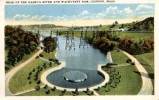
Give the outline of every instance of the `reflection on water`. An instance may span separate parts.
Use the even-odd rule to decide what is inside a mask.
[[[100,75],[96,70],[83,70],[79,69],[81,70],[77,69],[79,70],[75,69],[63,68],[64,69],[58,70],[48,75],[47,78],[48,82],[49,82],[55,85],[66,88],[75,88],[73,89],[78,88],[85,88],[93,86],[98,84],[104,81],[104,76]],[[87,75],[87,79],[86,80],[81,82],[78,82],[74,83],[76,82],[72,82],[65,80],[64,76],[65,74],[66,73],[71,71],[69,70],[74,71],[80,71],[86,74]]]
[[[75,48],[76,49],[72,48],[69,50],[70,49],[65,49],[66,43],[66,39],[64,37],[60,37],[58,38],[59,44],[59,48],[57,48],[57,58],[60,60],[64,60],[66,63],[66,67],[69,68],[78,69],[82,69],[95,70],[97,69],[97,65],[100,64],[104,64],[106,63],[106,59],[105,55],[103,55],[99,50],[92,48],[94,47],[88,46],[83,47],[85,48],[81,47],[79,48],[80,39],[79,38],[75,38],[74,40],[75,44]]]
[[[97,65],[100,64],[106,64],[107,62],[105,55],[102,54],[99,50],[95,49],[88,44],[83,48],[83,46],[82,45],[79,49],[80,39],[75,37],[73,41],[75,45],[75,50],[73,46],[71,49],[66,48],[66,37],[62,36],[58,36],[58,42],[57,55],[56,57],[61,61],[65,61],[66,65],[64,68],[51,73],[47,77],[48,82],[52,83],[53,84],[61,87],[70,88],[84,88],[88,87],[93,86],[102,82],[103,80],[104,82],[104,78],[97,70]],[[76,83],[71,82],[64,79],[65,72],[66,73],[70,71],[80,71],[86,74],[87,75],[87,79],[84,81]],[[48,32],[42,32],[43,36],[48,36],[51,34],[49,33],[48,35]]]

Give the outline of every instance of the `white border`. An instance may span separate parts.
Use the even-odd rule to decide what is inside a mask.
[[[4,84],[5,80],[5,76],[4,78],[5,74],[4,67],[4,1],[0,0],[0,5],[1,3],[0,8],[0,66],[1,64],[0,71],[0,82],[1,80],[0,85],[0,95],[2,98],[3,99],[5,95],[5,91],[4,93],[5,87],[5,82]]]
[[[71,96],[17,96],[9,96],[11,97],[5,96],[5,79],[4,62],[4,28],[4,4],[5,0],[0,0],[0,34],[0,68],[0,99],[3,100],[43,100],[45,99],[50,100],[54,100],[58,99],[61,100],[65,99],[66,100],[68,99],[73,100],[71,99],[78,100],[84,99],[101,100],[120,100],[135,100],[133,99],[139,100],[143,100],[141,99],[148,100],[159,100],[159,59],[158,61],[159,55],[159,0],[155,0],[155,32],[154,36],[155,44],[155,95],[151,96],[135,96],[137,95],[131,96],[126,95],[120,96],[121,95],[117,96],[112,95],[106,96],[89,96],[91,97],[85,96],[79,96],[75,97]],[[129,0],[132,2],[130,2],[127,0],[115,0],[119,2],[114,3],[120,3],[153,3],[153,0],[145,0]],[[110,3],[105,3],[108,4]],[[143,1],[145,2],[142,2]]]

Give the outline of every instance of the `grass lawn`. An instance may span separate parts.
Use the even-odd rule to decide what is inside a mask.
[[[31,81],[32,79],[32,84],[27,83],[29,82],[27,78],[29,73],[30,72],[35,68],[37,68],[37,66],[42,64],[45,62],[41,61],[43,60],[37,59],[33,61],[27,65],[22,69],[15,74],[12,78],[9,83],[9,88],[12,93],[16,93],[22,91],[34,88],[36,85],[35,80],[34,82],[32,78]]]
[[[7,61],[8,51],[8,49],[5,49],[5,61]]]
[[[136,72],[135,66],[129,65],[130,66],[117,67],[116,70],[120,73],[121,77],[120,82],[117,86],[116,88],[110,88],[112,89],[108,92],[105,92],[106,88],[102,87],[98,92],[99,94],[104,95],[134,95],[138,93],[141,87],[142,83],[142,81],[140,75],[134,72],[135,70]]]
[[[143,39],[152,38],[154,37],[154,34],[152,33],[145,33],[131,32],[119,32],[117,33],[116,34],[116,35],[122,38],[127,37],[128,37],[134,40],[138,41]]]
[[[21,61],[14,65],[17,66],[22,63],[29,59],[29,58],[35,54],[38,50],[35,50],[35,51],[29,54],[30,55],[25,55]],[[7,65],[7,67],[11,68],[9,70],[5,70],[6,73],[14,67],[15,66]],[[5,50],[5,61],[7,61],[7,56],[8,50]]]
[[[113,63],[120,64],[126,63],[126,62],[128,58],[128,57],[123,54],[123,53],[117,51],[113,51],[111,52]]]
[[[38,91],[34,91],[26,93],[19,95],[20,96],[59,96],[66,95],[70,96],[74,94],[71,92],[66,91],[65,93],[61,93],[63,92],[59,90],[51,91],[49,88],[50,92],[51,93],[47,94],[44,92],[47,91],[43,88]],[[83,95],[83,96],[88,94],[84,93],[86,92],[79,92],[79,95]]]
[[[10,88],[11,92],[15,93],[20,92],[26,90],[33,89],[37,84],[35,80],[34,81],[34,77],[36,70],[38,67],[39,66],[40,66],[45,63],[45,62],[37,58],[38,59],[36,59],[27,65],[13,76],[13,77],[10,81],[9,86],[9,90]],[[54,58],[55,51],[50,53],[49,54],[45,52],[42,53],[44,58],[46,58],[47,59],[51,57],[52,58]],[[39,75],[40,77],[42,73],[49,68],[50,68],[57,66],[57,65],[53,63],[51,67],[49,67],[49,64],[47,64],[47,67],[42,70]],[[29,73],[33,71],[34,68],[35,70],[35,72],[33,72],[33,75],[32,75],[30,80],[27,79],[29,74]],[[31,81],[31,84],[29,84],[29,81]],[[42,83],[39,84],[42,85]]]
[[[135,56],[139,61],[145,68],[148,72],[149,73],[154,73],[154,52],[150,52],[152,53],[146,53],[138,55],[135,55]]]
[[[54,59],[55,57],[55,52],[57,51],[55,51],[48,53],[44,51],[41,53],[43,56],[43,58],[50,59]]]
[[[97,92],[102,95],[133,95],[138,93],[141,87],[142,83],[141,76],[133,71],[136,71],[136,67],[132,65],[128,65],[130,66],[123,66],[114,68],[120,73],[121,77],[120,82],[117,86],[116,88],[110,88],[112,89],[108,92],[105,87],[100,88]],[[126,62],[126,59],[128,59],[125,55],[120,52],[113,51],[112,54],[112,56],[114,63],[121,64]]]
[[[149,76],[151,79],[154,87],[154,52],[150,52],[152,53],[146,53],[138,55],[135,55],[135,56],[138,60],[143,66],[149,74]]]
[[[154,38],[154,33],[145,33],[131,32],[116,32],[115,34],[121,38],[129,37],[130,38],[133,40],[137,41],[141,40],[146,39]],[[92,37],[93,35],[94,34],[90,31],[88,31],[87,34],[88,37]],[[82,32],[76,32],[74,33],[76,37],[80,37],[80,33]]]

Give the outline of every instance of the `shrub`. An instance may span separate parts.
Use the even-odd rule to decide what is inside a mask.
[[[95,92],[91,91],[91,95],[94,95],[94,93]]]
[[[26,78],[29,80],[32,78],[29,76]]]
[[[135,62],[131,62],[131,65],[135,65]]]
[[[37,81],[38,79],[38,77],[34,77],[34,81]]]
[[[38,91],[40,90],[40,86],[38,84],[36,87],[35,85],[35,90]]]
[[[65,89],[61,92],[66,93],[66,89]]]
[[[127,59],[126,61],[127,63],[131,63],[132,62],[131,59]]]
[[[35,83],[40,84],[42,82],[39,80]]]
[[[88,87],[86,90],[87,93],[90,91]]]
[[[35,68],[33,68],[32,72],[35,72]]]
[[[42,66],[44,66],[42,67],[46,66],[46,64],[45,62]]]
[[[52,62],[51,63],[50,61],[49,66],[52,67]]]
[[[44,89],[47,89],[49,87],[46,85],[45,84]]]
[[[29,81],[29,85],[30,84],[33,82]]]
[[[98,87],[97,90],[98,92],[100,89],[100,87]]]
[[[43,55],[41,54],[38,56],[43,57]]]
[[[53,91],[57,90],[56,89],[56,87],[54,87],[50,90]]]
[[[79,94],[78,89],[77,87],[75,90],[75,94],[79,95],[77,94]]]
[[[36,56],[36,59],[40,58],[38,57],[40,56]]]
[[[49,61],[53,61],[55,60],[50,58]]]
[[[41,67],[39,71],[42,71],[44,69],[42,68]]]
[[[32,72],[29,72],[29,76],[32,75]]]
[[[45,92],[46,94],[50,94],[50,90],[46,90]]]

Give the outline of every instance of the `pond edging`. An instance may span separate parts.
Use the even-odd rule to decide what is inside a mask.
[[[56,87],[56,89],[64,91],[63,90],[71,91],[75,91],[77,89],[70,88],[66,88],[55,85],[47,81],[47,76],[51,73],[55,71],[59,70],[65,67],[66,63],[65,65],[65,61],[59,61],[62,63],[56,67],[49,69],[42,73],[41,78],[40,78],[42,83],[46,84],[47,85],[52,88],[55,87]],[[97,85],[91,87],[87,87],[91,90],[93,90],[103,86],[107,83],[109,82],[109,76],[107,72],[106,74],[106,72],[102,70],[102,68],[101,67],[105,64],[100,64],[97,66],[97,70],[100,72],[104,75],[104,81]],[[79,88],[78,91],[85,91],[88,89],[86,88]]]

